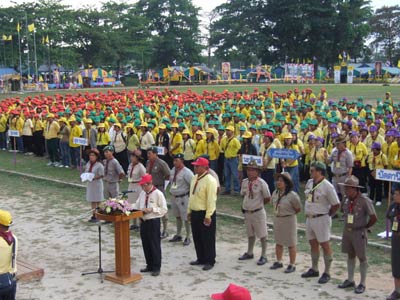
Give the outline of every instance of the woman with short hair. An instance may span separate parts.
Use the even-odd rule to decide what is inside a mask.
[[[85,168],[85,173],[92,173],[94,176],[92,180],[87,182],[86,196],[86,200],[91,203],[91,205],[93,212],[92,216],[88,221],[93,223],[98,221],[95,215],[95,210],[99,205],[102,200],[103,202],[103,181],[102,179],[104,175],[104,167],[100,160],[101,157],[99,151],[96,149],[91,149],[88,154],[89,156],[89,160]]]
[[[285,172],[276,174],[276,189],[272,195],[272,204],[274,208],[274,236],[276,244],[275,249],[276,257],[277,261],[269,268],[274,270],[283,267],[282,259],[283,253],[283,247],[288,247],[290,262],[284,273],[291,273],[295,271],[297,236],[297,215],[301,210],[301,203],[299,195],[293,191],[294,185],[289,173]]]

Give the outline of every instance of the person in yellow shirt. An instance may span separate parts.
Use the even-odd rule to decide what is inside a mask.
[[[299,176],[298,159],[281,159],[281,164],[284,171],[289,173],[291,175],[294,185],[294,190],[298,193],[300,189],[299,184]],[[293,137],[291,133],[285,133],[283,137],[284,141],[284,143],[283,148],[288,149],[294,150],[298,152],[298,156],[300,157],[301,153],[299,148],[298,145],[296,145],[292,143],[293,139]]]
[[[209,128],[206,132],[206,153],[209,157],[209,160],[210,168],[216,172],[218,171],[218,160],[220,153],[220,147],[217,141],[215,140],[214,131],[213,129]]]
[[[364,143],[363,144],[360,140],[359,132],[353,131],[350,135],[350,143],[348,147],[352,154],[354,159],[354,162],[352,171],[352,175],[356,176],[359,180],[360,186],[362,186],[361,190],[364,194],[366,192],[366,188],[368,171],[366,161],[368,154],[368,150]]]
[[[195,150],[194,157],[195,159],[205,154],[206,154],[206,143],[204,139],[204,135],[203,131],[199,130],[197,130],[195,134],[196,138]]]
[[[6,150],[7,146],[6,134],[7,128],[7,118],[5,113],[0,110],[0,149],[2,150]]]
[[[53,118],[55,118],[54,114],[51,113],[47,115],[47,121],[46,126],[45,137],[47,145],[47,149],[50,160],[50,162],[46,165],[51,166],[55,166],[57,165],[58,157],[58,146],[59,140],[58,135],[60,130],[60,126],[58,122]]]
[[[108,131],[107,131],[104,123],[100,123],[97,128],[98,129],[96,145],[97,145],[97,149],[98,149],[101,156],[101,160],[103,160],[105,159],[104,155],[103,150],[105,146],[109,145],[110,141],[111,141],[110,138]]]
[[[206,271],[212,269],[215,263],[216,251],[215,245],[216,223],[217,180],[208,172],[209,166],[209,162],[206,158],[200,157],[194,162],[193,162],[195,174],[191,180],[189,202],[187,212],[187,218],[191,225],[193,239],[195,246],[197,258],[189,264],[192,265],[203,265],[203,270]]]
[[[9,288],[3,288],[0,295],[1,299],[15,299],[16,289],[16,280],[13,278],[17,271],[17,267],[16,263],[18,250],[18,239],[9,229],[12,222],[12,217],[9,211],[4,210],[0,210],[0,274],[4,274],[9,273],[11,283]]]
[[[369,177],[370,195],[369,196],[371,200],[375,201],[375,206],[381,206],[383,193],[383,181],[376,179],[376,169],[387,169],[388,163],[386,155],[382,153],[381,148],[381,144],[377,142],[374,142],[371,147],[372,151],[371,155],[369,155],[368,160],[369,168],[370,172]]]
[[[171,137],[170,139],[171,143],[170,150],[171,155],[176,155],[183,152],[183,139],[182,135],[179,131],[178,129],[179,127],[178,123],[174,123],[171,125],[172,131]]]
[[[241,145],[238,139],[234,136],[235,128],[231,125],[226,127],[226,136],[222,138],[220,146],[224,153],[224,164],[225,186],[225,190],[224,194],[227,195],[231,193],[231,181],[233,181],[233,188],[235,193],[240,194],[240,187],[238,177],[238,155],[241,148]]]
[[[71,118],[70,121],[70,128],[71,126],[70,134],[69,143],[71,155],[71,168],[75,168],[81,165],[80,162],[80,156],[81,156],[80,152],[81,150],[80,145],[76,144],[73,143],[74,138],[78,138],[82,136],[82,131],[81,127],[78,126],[75,118]]]

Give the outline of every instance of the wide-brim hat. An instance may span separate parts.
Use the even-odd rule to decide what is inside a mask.
[[[91,149],[88,154],[90,155],[91,153],[95,154],[98,159],[101,157],[99,150],[95,149]]]
[[[344,183],[338,183],[339,185],[352,187],[357,188],[364,188],[364,187],[359,185],[359,179],[353,175],[351,176],[346,178]]]
[[[244,168],[248,168],[260,170],[261,168],[262,167],[258,165],[256,161],[252,159],[248,164],[243,165]]]

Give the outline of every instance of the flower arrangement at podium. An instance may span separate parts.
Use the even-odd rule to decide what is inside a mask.
[[[120,199],[116,198],[111,198],[107,200],[100,204],[99,208],[99,212],[103,214],[112,215],[124,215],[128,216],[135,210],[127,200]]]

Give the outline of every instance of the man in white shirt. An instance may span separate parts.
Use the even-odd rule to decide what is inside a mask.
[[[151,174],[145,174],[139,183],[142,187],[143,190],[140,194],[136,202],[133,206],[136,209],[143,211],[143,217],[141,218],[140,233],[142,244],[146,262],[146,267],[140,270],[142,272],[151,272],[151,276],[157,276],[160,274],[161,264],[161,256],[160,219],[166,214],[168,210],[164,194],[153,185]]]

